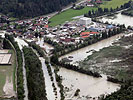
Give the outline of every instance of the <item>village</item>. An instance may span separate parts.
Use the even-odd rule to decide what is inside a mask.
[[[39,17],[35,19],[31,19],[20,21],[15,22],[7,26],[7,31],[9,34],[13,34],[17,36],[22,37],[28,41],[30,42],[32,41],[36,41],[37,36],[38,37],[46,39],[50,39],[50,40],[59,44],[60,45],[66,45],[82,43],[83,41],[87,39],[95,36],[98,35],[102,36],[101,32],[109,32],[107,31],[115,29],[118,27],[115,25],[102,23],[94,22],[91,18],[83,17],[85,16],[80,16],[74,17],[72,21],[68,22],[65,22],[64,24],[56,26],[57,27],[51,27],[48,25],[49,21],[48,22],[49,16],[47,17]],[[44,47],[43,49],[45,49]]]
[[[34,38],[41,37],[46,37],[51,39],[51,40],[61,44],[65,44],[65,45],[69,44],[73,44],[78,43],[83,40],[87,38],[92,36],[93,35],[99,34],[104,31],[108,31],[110,29],[116,28],[116,27],[112,25],[108,25],[95,22],[93,22],[91,18],[89,18],[82,16],[78,16],[73,18],[72,21],[68,22],[66,21],[64,24],[53,27],[49,26],[49,20],[50,16],[46,16],[48,17],[40,17],[33,19],[19,20],[21,21],[12,22],[7,26],[6,24],[2,24],[1,27],[2,29],[6,29],[7,31],[8,32],[15,35],[26,38],[27,39],[34,40]],[[79,6],[90,6],[88,5],[95,6],[92,4],[100,4],[103,2],[100,0],[89,0],[84,2],[83,2],[78,5]],[[2,28],[3,27],[5,28]]]

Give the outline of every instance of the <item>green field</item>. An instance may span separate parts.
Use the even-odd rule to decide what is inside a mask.
[[[8,51],[11,53],[12,53],[12,59],[11,57],[12,65],[0,65],[0,97],[3,96],[3,87],[6,81],[7,76],[9,79],[10,82],[12,78],[14,88],[15,90],[15,74],[14,76],[15,72],[16,64],[15,59],[16,61],[15,56],[15,52],[14,54],[13,50]]]
[[[100,5],[100,7],[105,8],[112,8],[110,7],[115,8],[119,7],[125,3],[126,3],[131,0],[113,0],[111,1],[104,1],[102,5]]]
[[[59,14],[58,14],[50,19],[51,20],[48,20],[52,22],[48,25],[53,26],[54,26],[64,23],[66,21],[71,21],[73,17],[82,15],[86,13],[88,13],[88,11],[94,9],[94,10],[98,8],[94,7],[90,7],[92,8],[88,7],[83,8],[85,9],[77,10],[69,9]]]
[[[69,9],[61,13],[54,16],[50,19],[48,20],[52,23],[48,24],[51,26],[55,26],[63,23],[67,21],[71,21],[73,17],[82,15],[86,13],[88,13],[88,11],[94,9],[95,10],[98,8],[94,7],[85,7],[84,9],[78,10]],[[118,7],[123,4],[129,1],[130,0],[113,0],[111,1],[104,1],[104,3],[100,5],[100,7],[105,8],[112,8],[110,7],[114,8]]]

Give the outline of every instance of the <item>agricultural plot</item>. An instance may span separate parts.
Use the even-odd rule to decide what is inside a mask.
[[[16,89],[15,84],[15,75],[16,61],[15,54],[13,50],[7,50],[5,51],[0,51],[3,53],[7,53],[7,52],[11,54],[0,54],[0,63],[4,63],[2,62],[6,63],[9,62],[13,63],[10,65],[6,65],[8,64],[4,65],[4,64],[0,65],[0,97],[2,98],[6,98],[4,97],[9,98],[17,95],[15,93],[15,87]],[[1,60],[3,58],[5,60]]]
[[[86,7],[80,10],[69,9],[58,14],[49,19],[50,23],[49,25],[51,26],[55,26],[61,24],[62,24],[67,21],[71,21],[73,17],[80,16],[81,15],[85,15],[83,14],[88,13],[89,9],[90,11],[93,10],[95,11],[97,8],[98,7]],[[100,7],[105,8],[109,8],[109,10],[112,6],[112,8],[116,8],[119,7],[125,3],[126,3],[131,0],[116,0],[106,1],[104,0],[103,4],[100,5]]]

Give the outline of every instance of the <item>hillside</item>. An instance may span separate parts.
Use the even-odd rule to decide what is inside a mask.
[[[2,13],[8,15],[12,17],[24,18],[25,17],[33,17],[41,15],[50,13],[56,11],[58,11],[62,9],[62,7],[66,6],[71,3],[77,1],[75,0],[1,0],[0,5],[0,13]]]

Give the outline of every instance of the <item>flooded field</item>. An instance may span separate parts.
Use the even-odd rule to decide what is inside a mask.
[[[63,83],[64,87],[67,87],[67,89],[65,89],[65,95],[66,99],[64,100],[93,100],[93,98],[97,98],[94,100],[98,100],[96,99],[101,95],[105,94],[106,95],[111,93],[119,89],[120,87],[120,85],[119,84],[115,84],[111,82],[108,82],[106,79],[108,78],[104,75],[101,75],[104,77],[100,78],[94,78],[94,77],[83,74],[70,70],[69,70],[65,68],[60,68],[60,71],[57,73],[62,76],[63,79]],[[77,89],[80,89],[79,96],[75,97],[74,96],[75,93]]]
[[[104,22],[108,21],[109,23],[118,24],[125,24],[126,28],[128,26],[133,26],[133,17],[128,16],[124,15],[123,15],[120,13],[119,13],[115,15],[115,18],[111,17],[113,18],[105,17],[104,17],[100,20]]]

